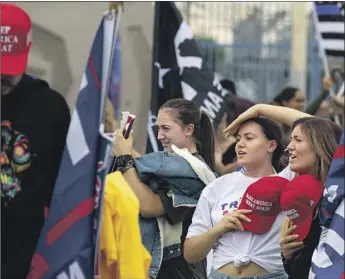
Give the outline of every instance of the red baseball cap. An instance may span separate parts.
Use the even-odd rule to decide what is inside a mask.
[[[26,69],[28,61],[28,56],[32,41],[31,34],[31,20],[27,13],[16,5],[8,3],[1,3],[1,42],[0,46],[1,50],[1,75],[9,75],[11,76],[23,74]]]
[[[297,226],[293,233],[299,235],[299,241],[303,241],[307,236],[311,226],[313,215],[314,210],[318,203],[321,197],[323,192],[323,188],[322,184],[311,175],[300,175],[288,183],[282,192],[280,200],[281,207],[283,211],[286,215],[292,222],[292,224]]]
[[[281,210],[280,205],[280,196],[282,191],[285,186],[289,181],[283,177],[275,176],[271,176],[267,177],[264,177],[251,184],[247,189],[244,194],[239,205],[238,209],[248,209],[253,211],[246,215],[252,222],[242,222],[243,228],[248,231],[259,234],[262,234],[268,231],[272,226]]]

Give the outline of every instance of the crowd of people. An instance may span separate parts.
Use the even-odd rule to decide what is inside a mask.
[[[158,138],[165,151],[148,154],[139,154],[133,147],[133,134],[126,139],[123,135],[123,127],[118,127],[113,119],[114,113],[110,101],[106,101],[106,131],[115,133],[112,153],[116,160],[114,171],[123,177],[134,193],[139,203],[139,219],[142,243],[151,256],[151,262],[146,275],[152,279],[228,279],[241,278],[272,279],[308,279],[313,253],[319,242],[321,231],[319,220],[319,206],[330,166],[344,128],[344,96],[331,96],[329,92],[335,80],[331,77],[325,77],[319,96],[306,107],[307,98],[304,92],[294,87],[286,87],[273,99],[271,104],[256,104],[237,95],[235,83],[229,79],[221,80],[222,87],[230,91],[227,101],[227,109],[218,127],[214,129],[207,114],[191,101],[184,99],[171,99],[161,107],[157,118]],[[50,201],[56,179],[70,121],[70,113],[64,98],[44,81],[25,74],[31,42],[28,38],[31,27],[31,20],[25,11],[12,4],[1,3],[1,36],[9,35],[16,36],[27,44],[19,44],[14,54],[2,47],[1,58],[1,230],[2,243],[1,279],[17,279],[26,278]],[[143,179],[143,169],[157,179]],[[4,26],[13,28],[15,33],[3,34]],[[169,228],[162,232],[162,221]],[[335,115],[340,118],[340,123],[335,123]],[[292,199],[292,197],[305,197],[305,199]],[[159,238],[163,239],[164,245],[160,245]]]

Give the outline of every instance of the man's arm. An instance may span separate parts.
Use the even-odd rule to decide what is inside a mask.
[[[52,151],[51,157],[50,176],[50,180],[53,185],[49,185],[46,198],[47,198],[47,205],[49,206],[51,198],[56,181],[57,176],[59,171],[61,161],[66,142],[66,139],[71,119],[70,112],[69,108],[64,98],[58,93],[53,90],[52,94],[57,94],[52,99],[53,101],[51,113],[52,113],[51,124],[53,129],[52,130],[54,134],[53,141],[54,139],[54,147]]]

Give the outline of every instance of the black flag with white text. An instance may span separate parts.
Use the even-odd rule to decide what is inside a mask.
[[[226,95],[230,94],[227,90],[223,89],[216,78],[214,73],[210,70],[205,61],[188,25],[181,15],[174,2],[167,2],[157,1],[155,4],[155,18],[153,56],[152,85],[151,107],[149,112],[147,153],[163,149],[157,139],[157,131],[155,123],[159,108],[168,100],[176,98],[185,98],[194,102],[207,112],[215,127],[219,124],[227,105],[225,99]]]

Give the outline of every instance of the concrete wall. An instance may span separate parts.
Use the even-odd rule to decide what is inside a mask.
[[[71,109],[73,109],[79,88],[82,75],[95,33],[98,27],[103,13],[108,7],[108,2],[12,2],[26,10],[32,19],[33,27],[32,33],[33,43],[29,59],[28,73],[34,74],[48,81],[52,87],[64,95]],[[136,142],[135,147],[141,152],[145,151],[147,117],[151,88],[151,70],[153,26],[153,2],[125,2],[120,31],[122,42],[122,91],[121,110],[129,110],[138,116],[134,129]]]

